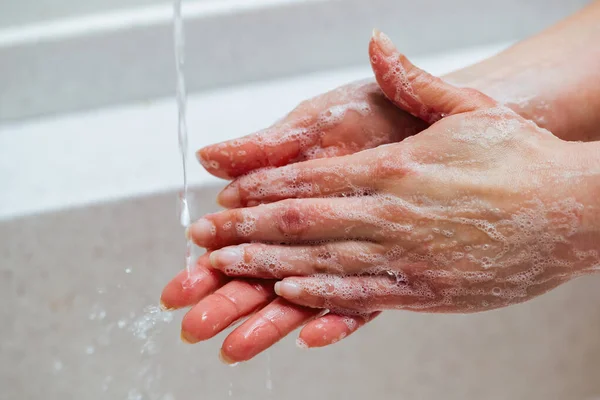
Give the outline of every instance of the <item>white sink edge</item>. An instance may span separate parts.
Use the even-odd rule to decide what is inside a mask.
[[[363,65],[367,57],[366,46],[372,29],[376,27],[390,35],[402,51],[410,56],[431,54],[461,48],[513,41],[531,35],[577,10],[591,0],[507,0],[503,1],[455,0],[451,2],[436,0],[371,0],[252,0],[185,0],[184,5],[186,40],[186,68],[190,93],[320,71]],[[0,29],[0,72],[5,79],[0,79],[0,125],[42,116],[62,114],[165,97],[173,94],[175,86],[171,10],[169,2],[94,14],[56,21],[42,21],[25,27]]]

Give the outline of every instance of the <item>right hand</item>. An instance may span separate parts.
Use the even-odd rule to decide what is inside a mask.
[[[375,81],[366,80],[346,85],[303,102],[284,118],[269,128],[242,138],[206,147],[198,152],[198,159],[209,172],[218,177],[229,179],[263,168],[281,166],[310,159],[340,156],[399,141],[426,128],[426,123],[395,107],[384,95]],[[238,320],[253,315],[226,338],[221,351],[221,357],[226,363],[248,360],[300,326],[305,325],[300,334],[301,343],[309,347],[327,346],[349,335],[378,314],[345,316],[331,313],[320,317],[321,311],[295,305],[275,296],[272,281],[232,279],[210,268],[207,254],[199,259],[194,272],[193,285],[186,285],[187,274],[184,270],[165,287],[161,300],[165,308],[193,307],[182,322],[182,336],[188,343],[211,338]],[[235,200],[220,196],[220,203],[226,207],[236,206]]]

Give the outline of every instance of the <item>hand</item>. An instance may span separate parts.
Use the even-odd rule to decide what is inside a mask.
[[[475,90],[455,88],[411,65],[384,36],[375,35],[369,47],[375,76],[387,97],[414,115],[435,125],[402,142],[341,157],[304,162],[241,177],[227,189],[239,199],[237,204],[268,203],[257,207],[230,210],[207,216],[189,229],[197,244],[218,250],[209,255],[211,264],[231,276],[282,279],[276,288],[278,294],[295,303],[306,306],[367,313],[390,308],[440,312],[472,312],[498,308],[530,299],[580,275],[598,269],[597,244],[600,238],[597,212],[592,205],[598,194],[598,170],[590,145],[564,142]]]
[[[237,177],[261,168],[282,166],[305,160],[345,155],[399,141],[424,129],[427,124],[393,105],[383,94],[376,82],[367,80],[346,85],[304,102],[272,127],[246,137],[206,147],[198,152],[198,159],[212,175],[224,178]],[[194,272],[193,285],[185,284],[188,275],[183,271],[165,287],[161,299],[163,307],[171,309],[193,306],[192,310],[185,316],[182,325],[182,339],[190,343],[211,338],[242,318],[253,315],[225,339],[220,356],[227,362],[248,360],[300,326],[305,325],[300,333],[298,343],[307,347],[320,347],[334,343],[349,335],[379,314],[359,315],[339,315],[332,313],[323,316],[323,311],[296,306],[276,296],[273,290],[274,281],[262,281],[232,280],[221,273],[210,268],[207,254],[199,259]],[[225,206],[236,206],[236,199],[228,199],[226,193],[219,196],[220,203]],[[245,198],[247,205],[252,203],[251,198]]]
[[[426,123],[397,108],[383,94],[375,81],[363,81],[350,84],[304,102],[282,120],[266,130],[235,140],[207,147],[198,152],[198,157],[207,170],[217,176],[226,178],[239,176],[259,168],[285,165],[304,160],[346,155],[383,144],[399,141],[424,129]],[[378,314],[348,316],[331,313],[318,317],[324,312],[293,305],[282,299],[274,299],[273,282],[233,280],[209,268],[208,255],[199,258],[194,272],[193,285],[184,284],[188,275],[183,271],[164,288],[161,300],[164,307],[171,309],[195,306],[184,318],[182,325],[182,338],[189,343],[211,338],[242,318],[255,314],[225,339],[221,357],[228,362],[243,361],[251,358],[300,326],[306,324],[299,337],[299,344],[309,347],[326,346],[346,337]],[[222,206],[236,206],[236,199],[228,199],[226,193],[219,196]],[[245,203],[252,203],[251,198],[245,198]]]
[[[399,109],[386,99],[374,80],[365,80],[346,85],[303,102],[284,118],[265,130],[237,139],[209,146],[198,151],[197,157],[207,171],[218,177],[229,179],[237,177],[260,168],[281,166],[305,160],[345,155],[389,143],[397,142],[422,130],[427,126],[424,122]]]
[[[322,347],[336,342],[351,334],[380,313],[371,313],[367,315],[341,315],[330,313],[325,316],[323,311],[296,305],[276,296],[273,289],[274,281],[241,279],[233,280],[210,267],[209,252],[199,258],[189,278],[185,270],[181,272],[164,288],[161,298],[162,307],[169,310],[193,306],[182,321],[182,340],[188,343],[194,343],[212,338],[241,319],[248,318],[245,322],[231,332],[224,341],[220,354],[221,361],[229,364],[249,360],[275,343],[299,327],[304,325],[296,343],[301,347]]]

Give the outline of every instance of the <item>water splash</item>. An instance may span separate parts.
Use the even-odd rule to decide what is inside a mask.
[[[132,321],[129,327],[129,331],[138,339],[143,341],[141,349],[141,354],[156,354],[158,350],[153,338],[152,334],[155,328],[158,323],[170,323],[173,319],[173,314],[170,312],[163,311],[157,306],[149,306],[144,309],[144,313],[139,317]]]

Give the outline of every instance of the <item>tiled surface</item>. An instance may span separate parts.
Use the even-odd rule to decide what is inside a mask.
[[[125,399],[284,399],[289,400],[324,399],[539,400],[589,400],[600,393],[600,277],[582,278],[528,304],[484,314],[463,316],[423,315],[404,312],[388,312],[355,335],[328,349],[309,351],[297,349],[292,339],[281,342],[266,356],[234,368],[222,366],[217,359],[220,338],[192,347],[178,342],[180,313],[175,314],[172,323],[161,323],[148,331],[149,339],[136,338],[128,330],[146,305],[156,304],[163,283],[181,267],[183,246],[181,228],[175,224],[173,192],[118,202],[5,221],[0,226],[0,399],[4,400]],[[197,214],[214,210],[211,206],[216,190],[210,187],[197,190]],[[156,354],[140,354],[149,341],[155,344]],[[266,389],[269,368],[273,390]]]

